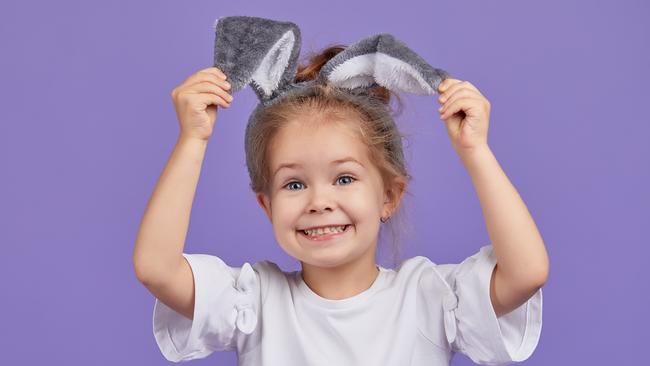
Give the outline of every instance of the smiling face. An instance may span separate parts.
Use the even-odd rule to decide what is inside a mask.
[[[381,217],[390,216],[392,205],[387,200],[379,170],[369,160],[367,148],[346,122],[319,121],[314,116],[312,120],[291,121],[276,134],[269,148],[269,155],[271,171],[269,197],[262,193],[257,194],[258,203],[265,211],[272,223],[276,239],[284,251],[304,264],[320,267],[335,267],[358,261],[374,261]],[[302,233],[301,229],[324,226],[350,224],[344,232],[329,237],[311,238]]]

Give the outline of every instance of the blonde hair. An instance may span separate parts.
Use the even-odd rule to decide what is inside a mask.
[[[382,86],[375,84],[361,92],[351,92],[325,84],[317,83],[296,93],[289,93],[276,103],[265,108],[258,108],[253,113],[255,123],[251,123],[247,126],[245,140],[246,161],[250,179],[250,187],[254,193],[263,193],[270,197],[271,168],[267,154],[271,142],[279,130],[291,121],[307,114],[326,117],[318,120],[333,123],[343,121],[346,116],[357,117],[352,119],[359,138],[368,147],[369,159],[379,170],[384,188],[391,188],[392,198],[399,198],[395,195],[400,191],[407,193],[406,187],[412,178],[407,171],[401,141],[402,137],[394,121],[390,106],[391,96],[395,96],[400,103],[401,113],[401,101],[398,96]],[[346,47],[341,45],[334,45],[312,55],[307,64],[298,66],[295,83],[315,80],[322,66]],[[392,258],[395,266],[399,260],[399,231],[404,229],[403,212],[400,204],[382,227],[388,226],[392,239]],[[400,178],[401,185],[396,186],[395,178]],[[379,239],[383,238],[381,229]]]

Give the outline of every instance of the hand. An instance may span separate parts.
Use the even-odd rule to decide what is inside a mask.
[[[226,80],[226,76],[222,71],[215,67],[211,67],[198,71],[190,76],[173,90],[171,94],[180,126],[182,136],[199,138],[206,141],[212,133],[217,113],[217,105],[228,108],[234,98],[225,89],[230,89],[230,85]]]
[[[487,144],[487,136],[489,121],[489,115],[491,106],[488,100],[481,94],[477,88],[467,81],[463,81],[449,78],[441,82],[438,89],[440,93],[439,100],[443,105],[439,110],[441,114],[441,119],[445,122],[449,136],[453,146],[457,153],[461,154]]]

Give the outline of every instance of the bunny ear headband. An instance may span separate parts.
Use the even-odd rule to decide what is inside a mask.
[[[300,29],[294,23],[250,16],[227,16],[218,18],[214,26],[216,33],[214,56],[214,65],[226,74],[231,85],[230,93],[234,93],[242,89],[249,83],[261,101],[256,110],[272,104],[291,91],[319,83],[327,84],[352,91],[363,90],[378,84],[392,91],[407,92],[422,95],[435,95],[442,80],[451,77],[446,71],[431,66],[403,43],[388,33],[381,33],[367,37],[349,46],[329,60],[321,69],[317,79],[295,83],[301,43]]]

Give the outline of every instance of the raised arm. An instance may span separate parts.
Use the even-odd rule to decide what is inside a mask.
[[[479,198],[490,239],[497,259],[497,264],[492,276],[491,287],[491,299],[496,315],[500,316],[513,310],[528,300],[547,281],[549,262],[543,241],[534,221],[520,196],[507,177],[490,149],[486,146],[460,157],[470,175]]]
[[[500,316],[513,310],[528,300],[547,280],[549,268],[549,260],[542,238],[526,206],[500,166],[487,143],[487,135],[491,105],[475,86],[468,82],[450,78],[445,80],[439,85],[441,108],[441,119],[445,122],[452,145],[461,159],[469,174],[479,198],[490,239],[497,259],[497,264],[492,274],[490,296],[496,315]]]
[[[198,139],[179,136],[172,153],[158,181],[148,204],[141,222],[136,241],[133,257],[134,266],[138,279],[145,283],[163,282],[175,269],[179,268],[184,260],[182,255],[189,222],[191,209],[208,141]]]
[[[194,285],[191,267],[182,255],[189,223],[191,210],[209,137],[212,133],[217,113],[217,105],[229,108],[232,98],[224,89],[230,88],[225,75],[215,67],[201,70],[193,74],[171,92],[180,126],[180,132],[177,142],[152,194],[141,222],[133,255],[133,262],[137,278],[145,285],[154,296],[173,309],[192,319],[194,303]]]
[[[176,112],[180,129],[178,140],[149,201],[140,226],[133,255],[133,260],[137,277],[144,281],[157,281],[166,276],[170,269],[178,268],[183,262],[182,254],[190,217],[191,209],[208,141],[212,133],[217,114],[217,105],[229,108],[232,98],[225,89],[231,88],[224,73],[215,67],[211,67],[197,71],[191,75],[172,91],[171,95]]]

